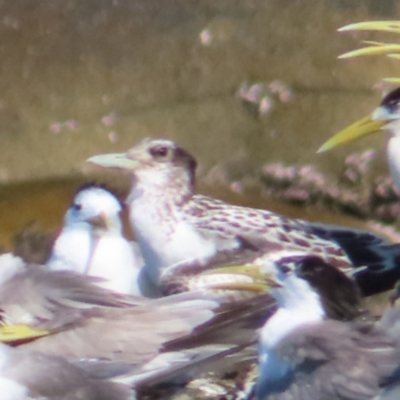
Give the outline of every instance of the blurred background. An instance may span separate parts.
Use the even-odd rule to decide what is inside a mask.
[[[13,234],[30,222],[37,221],[45,228],[58,227],[72,194],[79,184],[103,173],[84,163],[87,157],[100,153],[126,150],[144,137],[161,137],[173,139],[194,154],[199,162],[200,183],[204,190],[226,198],[231,201],[272,208],[289,215],[318,219],[337,219],[323,211],[292,210],[263,193],[262,202],[256,189],[260,174],[289,173],[285,166],[313,166],[302,175],[318,172],[329,178],[341,173],[346,155],[373,147],[377,151],[364,156],[373,159],[373,174],[387,175],[383,150],[386,138],[378,135],[325,154],[317,155],[315,150],[332,134],[371,111],[388,88],[381,83],[383,76],[398,76],[399,62],[382,57],[337,60],[338,54],[360,47],[360,40],[376,40],[378,34],[369,32],[340,34],[335,30],[346,24],[365,20],[400,19],[400,2],[393,0],[46,0],[2,0],[0,7],[0,245],[7,245]],[[115,186],[126,187],[126,179],[116,180],[114,175]]]

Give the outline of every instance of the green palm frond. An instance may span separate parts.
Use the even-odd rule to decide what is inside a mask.
[[[390,58],[400,59],[400,44],[396,43],[389,43],[373,41],[364,41],[362,42],[368,46],[345,53],[337,57],[340,59],[345,59],[362,56],[379,55],[385,55]],[[356,31],[377,31],[395,33],[400,34],[400,21],[367,21],[358,23],[350,24],[338,29],[339,32]],[[396,84],[400,84],[400,78],[390,77],[382,79],[386,82]]]

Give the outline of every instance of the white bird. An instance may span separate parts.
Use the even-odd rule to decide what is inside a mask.
[[[63,228],[54,245],[52,253],[47,265],[50,270],[70,270],[91,276],[101,277],[105,280],[99,283],[102,287],[125,294],[140,295],[139,278],[142,262],[139,250],[123,236],[121,219],[119,214],[122,210],[122,206],[118,199],[109,191],[101,187],[93,185],[89,185],[81,188],[75,196],[71,206],[65,216]]]
[[[400,378],[398,372],[400,364],[399,336],[391,335],[391,326],[382,324],[343,321],[356,315],[345,312],[342,316],[342,321],[329,319],[333,316],[331,312],[337,305],[343,310],[352,310],[352,303],[357,303],[358,294],[353,282],[335,268],[315,257],[303,258],[296,257],[280,260],[275,279],[275,288],[272,293],[278,304],[278,310],[265,324],[261,331],[259,350],[259,377],[256,391],[258,400],[350,400],[397,399],[400,395]],[[334,308],[327,307],[330,303]]]
[[[387,143],[387,159],[392,178],[400,194],[400,88],[397,88],[386,95],[381,102],[380,106],[374,110],[371,114],[356,122],[341,131],[332,137],[319,148],[318,152],[327,151],[341,144],[350,142],[369,134],[385,131],[389,133],[389,139]]]

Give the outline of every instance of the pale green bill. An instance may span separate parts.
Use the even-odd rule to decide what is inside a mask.
[[[383,120],[373,120],[370,114],[362,119],[354,123],[333,136],[327,141],[318,149],[317,153],[321,153],[325,151],[329,150],[339,145],[351,142],[368,134],[377,132],[381,131],[386,122]]]
[[[128,157],[126,153],[111,153],[109,154],[99,155],[91,157],[85,161],[87,161],[107,168],[118,168],[132,170],[136,168],[138,164],[137,161],[133,160]]]

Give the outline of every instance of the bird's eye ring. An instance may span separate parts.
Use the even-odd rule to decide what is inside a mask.
[[[74,203],[72,206],[72,207],[74,210],[79,211],[82,209],[82,205],[80,204]]]

